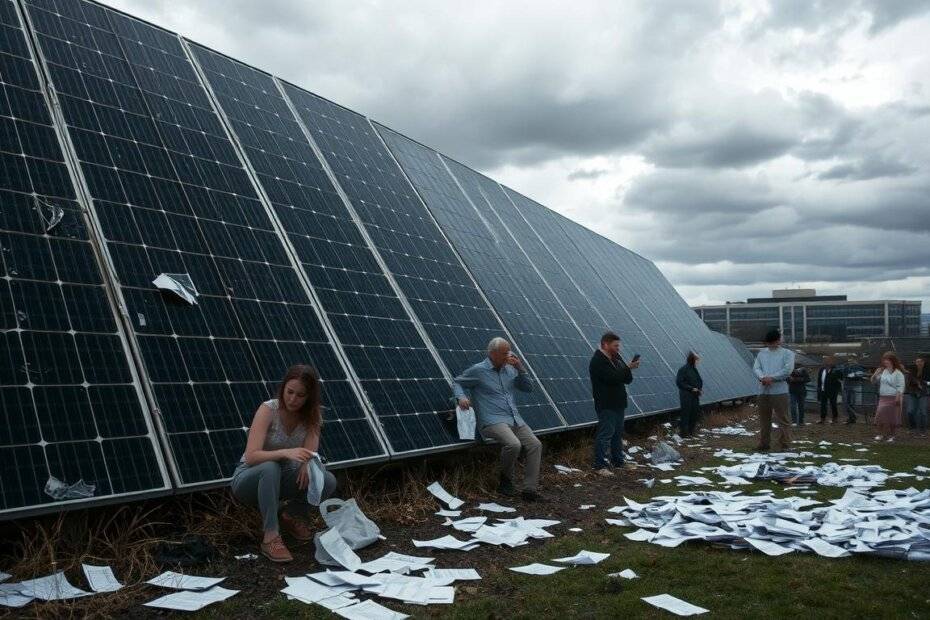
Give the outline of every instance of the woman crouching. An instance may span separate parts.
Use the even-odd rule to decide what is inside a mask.
[[[249,431],[245,452],[232,477],[231,488],[233,494],[238,500],[259,510],[263,520],[263,535],[260,552],[273,562],[287,562],[293,559],[280,535],[281,529],[299,542],[312,539],[312,531],[307,523],[297,518],[309,516],[309,505],[306,498],[309,482],[307,464],[318,452],[322,421],[319,375],[312,366],[296,365],[289,368],[279,387],[277,398],[262,403],[255,414]],[[326,470],[320,499],[330,498],[336,488],[336,478]],[[289,500],[282,513],[279,506],[282,499]]]

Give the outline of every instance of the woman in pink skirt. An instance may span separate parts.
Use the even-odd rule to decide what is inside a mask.
[[[875,423],[878,427],[882,438],[890,442],[894,441],[895,432],[902,422],[902,405],[905,386],[904,369],[898,357],[892,352],[886,352],[881,359],[881,366],[872,374],[871,381],[878,386],[878,402],[875,417]]]

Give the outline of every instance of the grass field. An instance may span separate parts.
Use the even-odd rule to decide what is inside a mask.
[[[380,604],[416,617],[469,618],[562,618],[673,617],[640,601],[641,597],[667,593],[705,608],[718,618],[913,618],[930,617],[930,564],[861,556],[834,560],[797,552],[777,557],[692,542],[671,549],[627,540],[622,533],[634,530],[605,524],[606,509],[621,502],[624,496],[637,500],[701,488],[659,484],[648,490],[636,478],[652,477],[651,470],[640,469],[616,479],[602,479],[587,473],[559,477],[551,472],[553,462],[585,467],[588,445],[584,440],[547,454],[545,483],[550,502],[518,506],[522,516],[560,519],[562,524],[548,529],[557,536],[514,549],[483,546],[470,553],[434,552],[439,567],[476,568],[483,578],[480,582],[458,582],[455,605],[418,607],[377,599]],[[225,560],[190,572],[206,575],[228,575],[226,586],[243,592],[194,616],[200,618],[334,618],[323,608],[287,600],[279,592],[285,575],[294,576],[319,569],[311,559],[312,546],[292,548],[298,558],[293,565],[275,566],[263,560],[246,563]],[[821,448],[837,458],[863,458],[894,471],[911,472],[916,465],[930,465],[930,446],[926,438],[903,438],[894,444],[874,444],[868,427],[805,426],[798,438],[862,444],[851,446],[832,445]],[[425,555],[411,546],[410,538],[432,538],[449,532],[421,505],[394,504],[395,516],[382,512],[377,519],[389,541],[359,553],[367,560],[391,550]],[[26,608],[26,613],[42,617],[68,615],[161,616],[138,604],[164,593],[148,586],[135,586],[118,601],[52,606]],[[584,549],[612,554],[598,566],[570,568],[551,576],[531,576],[514,573],[506,568],[570,555]],[[480,454],[475,464],[460,458],[471,473],[444,484],[465,500],[503,500],[488,495],[488,475],[493,475],[494,461]],[[713,450],[685,449],[686,464],[668,477],[723,462],[712,457]],[[751,437],[705,437],[704,446],[748,451],[754,443]],[[737,488],[745,493],[766,488],[774,490],[777,497],[797,494],[771,482]],[[818,495],[806,495],[823,501],[840,497],[846,489],[812,486]],[[890,480],[884,488],[926,487],[926,483],[904,478]],[[631,567],[641,578],[634,580],[610,579],[605,575]],[[238,554],[252,549],[252,540],[239,538],[230,548]],[[595,509],[583,511],[577,507],[583,503],[597,504]],[[418,492],[428,511],[436,509]],[[795,449],[811,449],[815,444],[798,444]],[[584,529],[579,533],[568,532],[570,526]],[[650,444],[642,436],[633,443]],[[870,452],[855,452],[864,445]]]

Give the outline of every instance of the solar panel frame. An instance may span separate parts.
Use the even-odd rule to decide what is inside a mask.
[[[0,259],[0,335],[7,344],[16,336],[22,365],[8,373],[0,363],[0,416],[19,416],[17,425],[8,419],[0,439],[4,465],[0,485],[0,519],[32,515],[65,508],[98,505],[171,493],[170,479],[148,404],[141,390],[131,350],[108,279],[107,268],[95,242],[98,233],[86,212],[85,197],[78,191],[73,161],[61,132],[54,94],[48,90],[43,67],[24,12],[11,0],[0,0],[0,30],[4,31],[0,51],[0,120],[6,128],[0,137],[0,150],[17,140],[23,164],[20,189],[13,185],[6,160],[0,190],[7,207],[0,212],[0,241],[6,240]],[[56,501],[41,491],[49,475],[73,484],[80,477],[96,486],[92,497]],[[31,93],[31,103],[11,108],[11,88]],[[27,447],[26,467],[10,465],[18,461],[9,451]],[[51,229],[51,218],[38,212],[62,208],[63,216]],[[2,357],[11,363],[16,350],[5,345]],[[31,477],[34,487],[28,496],[22,477]],[[12,489],[20,501],[7,501]],[[11,74],[6,70],[18,63],[18,69]],[[32,423],[25,417],[30,412],[36,416]],[[8,477],[15,471],[19,485]]]
[[[384,257],[385,272],[394,274],[399,290],[409,299],[421,293],[416,280],[430,281],[420,275],[417,265],[425,258],[421,255],[413,256],[404,251],[402,237],[416,237],[420,242],[417,251],[423,252],[423,244],[433,251],[428,259],[443,265],[441,277],[454,278],[454,284],[471,298],[467,312],[484,314],[484,334],[481,338],[469,337],[470,348],[436,347],[436,352],[453,376],[486,357],[486,346],[492,337],[506,335],[519,355],[520,349],[468,269],[453,245],[370,120],[354,112],[290,84],[282,83],[296,114],[308,130],[317,133],[321,158],[329,152],[330,166],[340,186],[358,188],[358,184],[394,183],[393,195],[400,192],[404,198],[392,202],[390,206],[371,202],[371,193],[355,191],[345,197],[351,202],[362,202],[366,210],[355,209],[360,225],[384,233],[378,242],[371,238],[371,243]],[[368,138],[368,146],[362,145],[364,151],[375,151],[383,160],[362,165],[370,170],[373,165],[381,173],[380,163],[387,167],[387,171],[379,175],[369,172],[369,178],[351,178],[359,172],[343,160],[360,156],[358,149],[350,156],[333,151],[339,146],[326,138],[327,132],[314,120],[310,105],[327,106],[322,114],[342,114],[366,127],[358,141]],[[527,362],[527,370],[537,387],[531,394],[518,392],[517,401],[521,414],[530,426],[545,431],[548,425],[540,418],[550,419],[553,412],[560,425],[564,424],[549,396],[540,385],[531,364]],[[419,318],[429,339],[434,342],[461,331],[460,327],[439,321],[424,321],[422,316],[434,314],[431,307],[437,300],[422,300],[415,309],[411,304],[411,315]],[[402,222],[392,214],[398,214],[416,222],[417,235],[402,232]],[[440,289],[437,294],[439,304],[453,305]]]
[[[557,314],[560,327],[577,351],[583,336],[555,299],[553,294],[528,262],[521,249],[514,243],[494,212],[485,207],[486,216],[479,211],[437,152],[375,122],[376,127],[422,198],[502,320],[566,424],[570,422],[571,415],[583,410],[590,424],[594,416],[586,370],[591,351],[584,342],[580,346],[585,351],[570,363],[555,343],[549,327],[556,323],[548,315]],[[564,398],[567,383],[574,398]],[[542,304],[546,305],[544,318],[540,313]],[[585,374],[579,375],[582,362]],[[558,365],[558,372],[549,372]],[[546,426],[555,427],[554,421]]]
[[[274,132],[265,126],[261,130],[292,142],[295,150],[288,154],[268,148],[262,155],[284,159],[289,155],[298,166],[314,168],[319,189],[336,197],[327,206],[325,216],[350,230],[355,240],[341,257],[367,267],[363,276],[384,279],[378,290],[378,302],[394,324],[409,323],[393,342],[385,340],[375,327],[386,319],[367,315],[360,307],[351,313],[342,313],[339,300],[358,295],[359,289],[344,284],[327,289],[331,300],[329,305],[323,300],[322,309],[329,317],[350,366],[354,368],[391,455],[413,455],[452,449],[464,445],[458,438],[452,413],[450,374],[427,335],[367,234],[344,191],[309,131],[292,107],[281,82],[274,76],[190,40],[188,45],[221,112],[229,121],[232,132],[244,143],[245,157],[253,165],[258,143],[256,136],[242,136],[251,126],[232,91],[225,74],[208,66],[220,62],[229,70],[249,72],[234,77],[245,87],[260,90],[264,96],[263,106],[252,106],[276,117]],[[301,236],[301,227],[320,215],[299,196],[295,197],[273,186],[282,182],[257,169],[259,182],[270,197],[271,206],[281,218],[284,232],[292,241]],[[312,285],[319,291],[327,270],[336,262],[326,263],[304,246],[296,249],[301,268]],[[390,364],[392,350],[398,363]],[[285,221],[286,209],[293,212]],[[236,117],[230,112],[236,106]],[[410,362],[400,363],[405,356]]]
[[[289,257],[177,35],[96,3],[83,0],[65,3],[84,20],[66,24],[56,2],[44,1],[42,6],[55,8],[61,31],[92,44],[98,29],[105,28],[108,50],[121,56],[95,52],[109,60],[108,70],[131,84],[119,86],[139,99],[134,105],[146,115],[122,122],[114,111],[92,101],[86,103],[100,129],[107,129],[97,115],[153,143],[143,159],[128,156],[126,169],[151,162],[157,169],[142,168],[150,182],[123,179],[122,169],[111,159],[121,190],[141,201],[129,208],[127,200],[116,203],[112,214],[98,195],[108,184],[88,184],[86,174],[96,163],[86,158],[94,149],[72,142],[93,215],[99,223],[118,216],[121,208],[136,225],[135,239],[102,236],[101,248],[114,275],[119,301],[127,308],[132,339],[147,377],[143,384],[156,409],[161,433],[171,447],[165,450],[177,487],[191,489],[224,484],[242,452],[252,412],[272,391],[289,363],[312,361],[320,368],[330,421],[323,437],[323,451],[353,458],[333,458],[334,464],[385,459],[387,452],[350,380]],[[157,272],[193,272],[200,291],[195,316],[179,318],[149,282]],[[138,271],[121,253],[139,247],[145,255],[153,252],[171,268]],[[165,92],[154,92],[154,82],[147,91],[137,76],[158,70],[183,71],[185,76],[165,72],[179,85],[164,84]],[[126,28],[139,45],[140,65],[132,64],[135,47],[122,40]],[[219,175],[211,180],[200,176],[199,167],[215,165]],[[23,0],[27,16],[46,11],[32,0]],[[221,414],[200,405],[206,395],[221,404]],[[42,31],[33,25],[45,67],[53,66],[42,48]],[[183,207],[178,214],[146,207],[151,199],[159,206]],[[203,423],[189,429],[185,416],[193,411]],[[63,133],[72,136],[72,127],[62,111]],[[188,373],[186,382],[173,379],[177,369]],[[343,398],[334,407],[330,392]],[[85,9],[93,14],[96,26],[85,17]],[[68,60],[62,59],[59,72],[64,73]],[[152,112],[153,101],[158,101],[160,113]],[[353,427],[352,440],[343,427]],[[67,88],[80,88],[73,79]],[[357,433],[367,434],[361,443]]]
[[[641,365],[634,374],[634,381],[626,389],[636,408],[627,412],[628,417],[640,417],[679,408],[678,390],[675,384],[675,370],[657,350],[650,337],[627,308],[628,303],[615,296],[581,250],[566,239],[560,223],[568,218],[505,186],[505,192],[517,211],[563,271],[564,275],[577,289],[607,325],[621,336],[624,356],[628,359],[635,354],[641,354]],[[591,338],[596,342],[600,335],[592,333]]]

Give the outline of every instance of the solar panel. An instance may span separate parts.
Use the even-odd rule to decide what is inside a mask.
[[[574,424],[594,421],[594,413],[586,367],[592,350],[498,217],[484,196],[493,191],[492,200],[507,201],[497,183],[469,171],[460,188],[436,152],[380,125],[378,129],[437,220],[491,302],[567,423]]]
[[[624,301],[629,312],[670,367],[676,371],[684,363],[688,350],[695,349],[703,356],[701,371],[706,384],[703,400],[707,402],[755,393],[756,386],[733,355],[733,351],[723,349],[714,342],[708,329],[651,262],[570,220],[562,219],[561,224],[566,236],[583,252],[615,297]]]
[[[449,418],[451,407],[451,389],[447,379],[394,289],[292,112],[277,87],[273,77],[200,46],[190,46],[245,151],[334,328],[347,357],[373,407],[393,453],[399,454],[451,445],[458,442],[455,425]]]
[[[288,84],[285,90],[305,125],[310,130],[386,264],[387,269],[392,273],[449,370],[455,375],[486,356],[486,344],[492,337],[505,335],[504,328],[480,292],[446,238],[367,119],[338,105]],[[519,405],[524,420],[536,427],[542,427],[553,414],[552,405],[539,394],[524,396],[521,392]]]
[[[679,406],[678,391],[674,379],[674,370],[653,345],[649,334],[645,332],[628,310],[633,300],[617,298],[606,285],[600,272],[592,267],[583,251],[567,240],[562,227],[568,220],[555,212],[512,190],[505,188],[507,194],[524,218],[530,229],[541,239],[543,247],[550,252],[569,280],[577,287],[609,328],[621,336],[624,358],[629,359],[636,354],[641,354],[641,365],[635,372],[635,381],[627,387],[633,403],[638,407],[628,409],[627,416],[636,416],[637,410],[643,414],[674,409]],[[597,342],[600,334],[595,332],[593,324],[586,332],[593,343]]]
[[[252,412],[271,395],[287,367],[295,363],[314,363],[323,378],[326,429],[321,450],[335,463],[382,456],[385,452],[351,386],[284,247],[177,36],[88,1],[26,1],[26,3],[101,229],[170,449],[169,453],[180,487],[228,479],[242,453]],[[161,273],[188,273],[200,295],[195,306],[166,297],[151,282]]]
[[[60,145],[18,11],[10,0],[0,0],[0,464],[0,515],[112,498],[156,493],[170,486],[144,401],[136,385],[129,354],[116,317]],[[51,475],[67,485],[82,480],[95,488],[89,500],[57,500],[43,490]]]
[[[757,383],[732,344],[705,328],[654,264],[449,158],[294,85],[90,0],[0,0],[0,406],[0,516],[213,485],[226,481],[242,453],[253,410],[274,391],[287,366],[311,362],[321,371],[325,409],[322,450],[333,465],[359,463],[467,445],[457,440],[449,378],[483,356],[488,339],[503,334],[525,359],[540,388],[517,401],[526,420],[539,432],[594,422],[587,366],[598,337],[608,327],[622,334],[627,355],[641,352],[644,361],[631,388],[631,416],[676,408],[673,374],[691,347],[703,354],[707,402],[755,394]],[[49,477],[95,486],[90,498],[63,501],[42,490]],[[186,301],[153,283],[189,280],[192,298]]]

